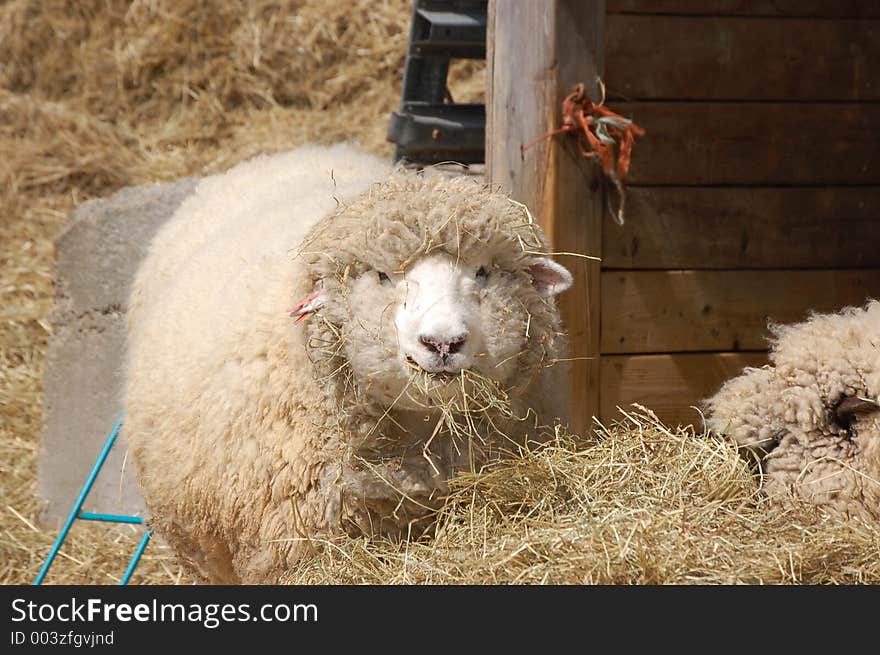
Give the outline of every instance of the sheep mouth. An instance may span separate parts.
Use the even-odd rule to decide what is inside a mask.
[[[422,374],[426,374],[433,380],[435,380],[445,385],[450,383],[457,379],[461,376],[462,371],[440,370],[431,370],[424,367],[408,354],[405,358],[406,364],[412,369]]]

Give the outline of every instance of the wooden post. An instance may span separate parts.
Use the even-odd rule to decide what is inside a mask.
[[[577,83],[583,83],[590,98],[597,101],[600,97],[599,81],[603,68],[605,0],[488,0],[487,75],[488,81],[486,147],[487,180],[511,193],[513,198],[526,204],[537,217],[550,240],[552,249],[601,257],[602,198],[601,171],[594,162],[583,157],[568,134],[551,138],[523,152],[523,146],[561,125],[561,103]],[[574,287],[559,297],[559,306],[571,343],[571,430],[586,437],[593,416],[599,415],[599,392],[600,266],[598,261],[563,255],[555,257],[575,274]]]

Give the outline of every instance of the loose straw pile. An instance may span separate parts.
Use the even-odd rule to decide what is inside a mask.
[[[880,583],[880,526],[856,521],[842,522],[825,517],[815,507],[797,504],[770,504],[763,498],[749,465],[729,442],[685,428],[669,429],[646,411],[637,409],[622,414],[620,422],[600,430],[597,440],[585,446],[562,429],[550,435],[550,442],[515,455],[483,472],[458,477],[443,508],[437,513],[434,531],[413,543],[350,538],[314,542],[316,556],[292,570],[283,581],[292,584],[875,584]]]

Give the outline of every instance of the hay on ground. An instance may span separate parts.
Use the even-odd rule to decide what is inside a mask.
[[[877,584],[880,579],[880,526],[857,521],[845,522],[824,516],[813,506],[796,503],[768,505],[747,462],[730,442],[686,428],[670,429],[646,411],[633,410],[612,426],[600,430],[596,443],[585,447],[562,430],[548,443],[477,473],[459,476],[430,536],[406,543],[361,539],[313,542],[316,557],[303,562],[283,580],[291,584]]]

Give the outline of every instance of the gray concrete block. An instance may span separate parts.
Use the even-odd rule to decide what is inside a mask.
[[[122,409],[122,391],[125,344],[125,311],[131,281],[153,235],[193,190],[197,179],[191,177],[177,182],[124,189],[108,198],[89,201],[76,208],[55,243],[57,258],[53,280],[56,298],[50,318],[52,328],[44,377],[44,408],[38,474],[38,496],[46,503],[40,518],[44,523],[54,524],[66,517]],[[132,469],[124,470],[124,443],[119,438],[83,507],[90,511],[110,513],[142,513],[143,507]]]

